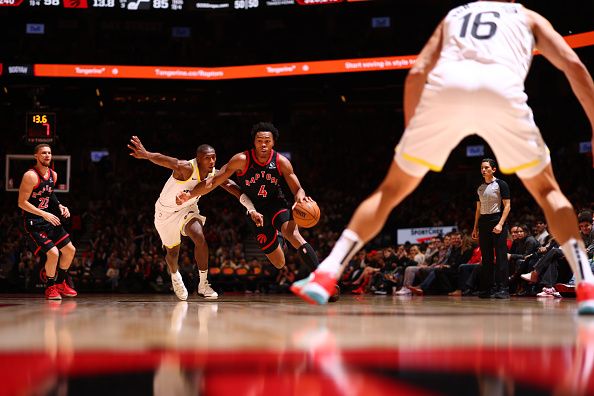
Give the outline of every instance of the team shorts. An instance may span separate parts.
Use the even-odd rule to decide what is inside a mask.
[[[250,217],[248,221],[251,225],[252,229],[256,236],[256,238],[261,250],[265,254],[271,254],[279,245],[278,234],[281,230],[282,225],[292,219],[292,212],[285,201],[273,204],[269,204],[265,207],[256,207],[257,211],[263,215],[264,219],[264,223],[262,227],[257,227]]]
[[[61,249],[70,243],[69,233],[61,226],[54,226],[48,222],[41,218],[37,219],[25,219],[25,229],[32,244],[34,254],[37,255],[40,251],[46,253],[54,247]]]
[[[526,102],[527,98],[523,90],[523,85],[516,75],[502,65],[486,65],[471,61],[441,65],[425,88],[416,111],[395,150],[395,159],[400,168],[413,176],[422,177],[428,170],[441,171],[450,153],[465,137],[475,134],[483,138],[493,151],[498,163],[498,169],[503,173],[515,173],[522,178],[529,178],[538,175],[550,162],[549,151],[534,121],[532,111]]]
[[[157,202],[155,205],[155,214],[154,223],[163,245],[167,248],[173,248],[181,243],[181,236],[187,236],[185,232],[185,227],[191,220],[195,218],[204,226],[207,217],[201,216],[197,205],[192,205],[173,212],[165,209],[162,205]]]

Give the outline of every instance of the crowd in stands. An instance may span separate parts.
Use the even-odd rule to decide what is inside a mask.
[[[191,158],[198,144],[209,143],[217,150],[217,166],[221,166],[235,153],[250,148],[249,127],[254,120],[243,117],[192,119],[197,130],[188,133],[188,119],[176,121],[174,117],[156,115],[131,118],[129,113],[117,111],[89,125],[83,114],[73,113],[62,129],[64,138],[53,146],[54,154],[72,154],[71,191],[59,198],[69,208],[73,218],[65,225],[78,251],[69,274],[80,292],[170,292],[170,280],[159,239],[153,225],[154,203],[169,174],[167,170],[129,157],[125,146],[131,134],[139,134],[148,149],[181,158]],[[465,279],[473,279],[473,268],[479,261],[474,243],[469,237],[474,217],[476,180],[480,180],[479,159],[464,157],[464,147],[459,147],[441,174],[429,174],[416,192],[406,199],[389,218],[383,232],[370,242],[346,274],[344,291],[390,293],[404,286],[420,286],[433,268],[435,278],[426,289],[426,294],[451,292],[468,293]],[[321,258],[326,257],[359,201],[379,182],[392,156],[396,134],[386,139],[386,130],[397,131],[401,122],[390,109],[361,108],[356,112],[345,109],[322,115],[318,112],[297,112],[280,125],[281,135],[276,149],[289,153],[297,175],[307,193],[317,201],[322,211],[321,223],[302,232]],[[287,248],[287,267],[279,272],[255,249],[243,207],[230,194],[217,190],[199,199],[200,210],[207,218],[205,230],[210,252],[211,282],[217,291],[286,292],[293,281],[306,276],[307,272],[292,247]],[[32,256],[23,234],[16,193],[3,192],[0,207],[4,214],[0,219],[0,291],[42,291],[43,257]],[[576,208],[592,208],[591,193],[584,187],[589,181],[573,177],[589,166],[590,158],[564,150],[553,152],[553,159],[563,188]],[[536,226],[541,214],[534,211],[535,204],[515,176],[501,176],[511,185],[512,209],[508,222]],[[453,225],[459,231],[453,236],[443,236],[421,244],[397,244],[395,238],[397,228],[438,226]],[[182,273],[189,290],[195,290],[198,278],[190,241],[183,240],[179,258]],[[89,161],[89,151],[100,146],[111,153],[99,162]],[[513,255],[522,250],[516,242],[509,251]],[[522,269],[516,279],[533,268],[519,265]],[[451,245],[455,246],[457,255],[445,254]],[[571,275],[559,269],[562,280]],[[2,147],[2,154],[10,153],[10,148]],[[20,148],[15,152],[22,153],[31,148]],[[457,268],[465,276],[457,278]],[[92,143],[86,136],[94,135]]]

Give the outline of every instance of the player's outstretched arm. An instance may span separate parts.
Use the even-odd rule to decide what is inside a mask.
[[[28,200],[30,197],[34,188],[38,181],[38,175],[33,171],[27,171],[24,175],[19,188],[18,205],[23,210],[41,217],[53,225],[56,226],[60,225],[60,220],[58,217],[51,213],[38,208],[31,204]]]
[[[212,190],[225,182],[236,172],[243,169],[247,159],[243,152],[232,157],[230,161],[226,164],[213,176],[207,178],[199,183],[189,192],[181,192],[177,197],[180,204],[192,198],[204,195],[212,191]]]
[[[439,58],[441,50],[442,42],[443,20],[438,26],[418,56],[413,66],[406,77],[404,89],[404,101],[403,103],[405,128],[409,123],[419,102],[427,79],[427,77],[436,64]]]
[[[573,49],[567,44],[563,38],[544,17],[533,11],[527,10],[527,14],[529,22],[536,40],[536,46],[543,56],[564,73],[568,80],[574,93],[582,106],[589,120],[593,130],[592,139],[592,152],[594,156],[594,84],[591,76],[587,69]]]
[[[291,163],[287,158],[279,154],[278,157],[278,165],[281,172],[290,189],[293,194],[296,203],[305,201],[306,202],[313,201],[312,197],[306,196],[304,189],[302,188],[298,178],[295,173]]]
[[[250,198],[245,194],[241,190],[237,184],[233,180],[228,179],[220,185],[221,187],[236,197],[239,201],[246,209],[247,213],[258,227],[263,225],[263,215],[256,210],[254,205]]]
[[[131,150],[130,155],[138,159],[146,159],[160,166],[173,170],[175,179],[180,180],[185,180],[189,178],[193,170],[189,161],[184,160],[180,160],[176,158],[167,156],[160,153],[147,151],[141,141],[137,136],[132,136],[130,142],[127,146]]]

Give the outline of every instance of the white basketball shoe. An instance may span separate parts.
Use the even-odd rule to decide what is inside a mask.
[[[188,293],[186,288],[183,282],[181,274],[180,274],[178,270],[177,272],[171,274],[172,285],[175,293],[178,298],[183,301],[187,300],[188,297]]]
[[[208,281],[200,282],[200,283],[198,287],[198,294],[201,296],[205,298],[214,299],[218,298],[218,293],[212,289],[212,288]]]

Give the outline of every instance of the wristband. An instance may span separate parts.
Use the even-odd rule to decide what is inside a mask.
[[[248,214],[253,211],[257,211],[256,210],[250,198],[245,194],[241,194],[240,198],[239,196],[239,201],[247,210],[247,214]]]

